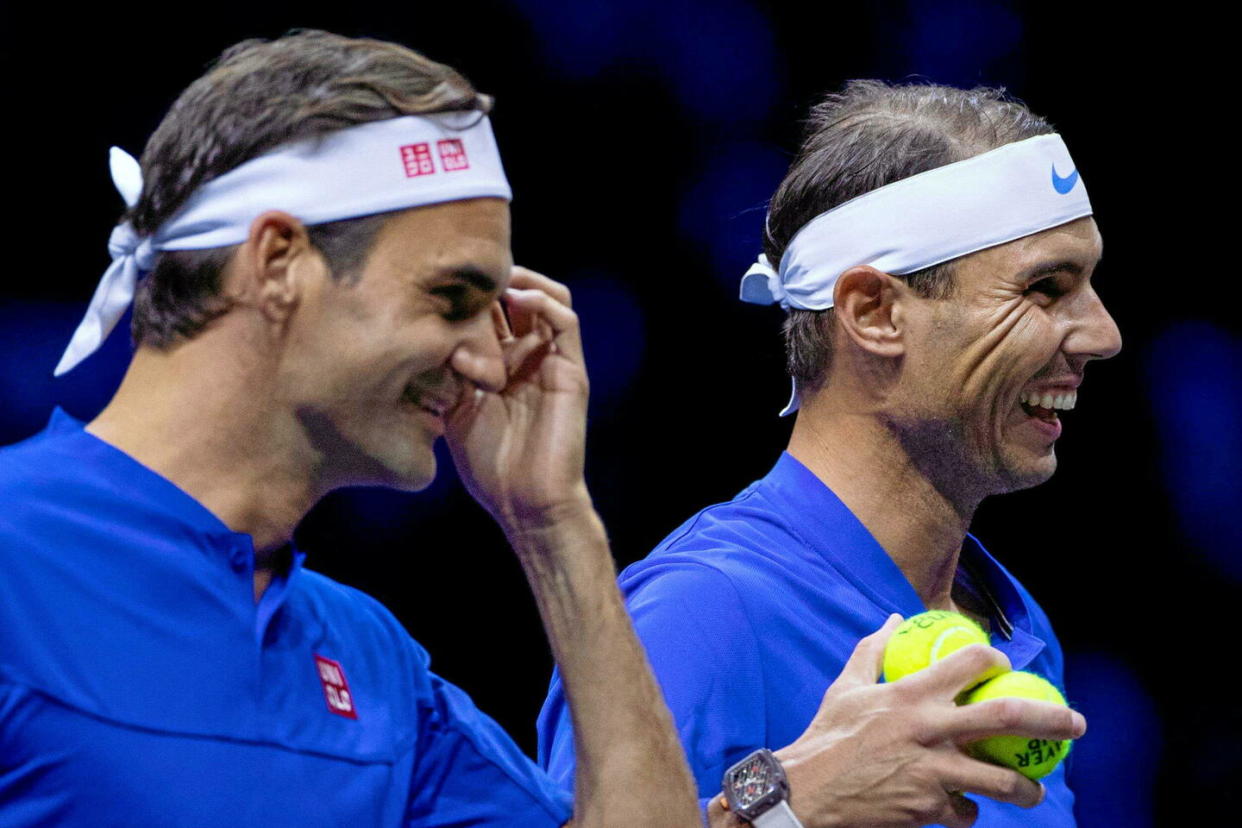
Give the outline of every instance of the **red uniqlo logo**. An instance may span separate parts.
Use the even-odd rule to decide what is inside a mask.
[[[458,139],[447,139],[437,141],[437,147],[442,167],[446,171],[453,171],[469,168],[469,162],[462,141]]]
[[[405,171],[406,177],[413,177],[435,173],[435,167],[428,142],[399,147]]]
[[[314,658],[328,708],[333,713],[352,719],[357,718],[352,696],[340,663],[316,654]]]

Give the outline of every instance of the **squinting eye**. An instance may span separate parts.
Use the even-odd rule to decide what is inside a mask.
[[[473,311],[468,300],[468,292],[463,286],[454,284],[435,288],[430,292],[434,295],[444,298],[448,304],[448,310],[443,314],[445,319],[452,322],[461,321],[470,317]]]
[[[1052,277],[1041,279],[1028,287],[1025,292],[1026,294],[1037,293],[1052,297],[1058,297],[1064,294],[1066,290]]]

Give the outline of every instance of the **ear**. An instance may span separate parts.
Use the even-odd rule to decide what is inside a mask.
[[[239,249],[234,259],[236,284],[234,291],[242,302],[250,305],[274,322],[284,322],[299,304],[307,290],[312,289],[314,273],[327,270],[321,253],[311,244],[306,228],[299,219],[283,211],[267,211],[256,217],[250,226],[248,238]]]
[[[906,288],[901,280],[869,266],[857,266],[845,271],[839,278],[834,289],[834,315],[848,337],[859,347],[870,353],[884,357],[900,357],[904,352],[904,332],[902,326]]]

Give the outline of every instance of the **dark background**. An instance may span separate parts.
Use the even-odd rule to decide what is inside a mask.
[[[1069,699],[1090,718],[1091,733],[1074,748],[1073,780],[1083,826],[1236,825],[1242,709],[1222,672],[1231,667],[1242,570],[1242,430],[1242,338],[1235,318],[1232,197],[1235,173],[1227,25],[1173,5],[1147,16],[1052,3],[917,2],[760,4],[749,0],[499,0],[404,4],[125,6],[94,18],[51,4],[0,4],[0,62],[4,77],[3,181],[9,206],[0,293],[0,442],[16,441],[42,428],[53,404],[89,419],[115,390],[130,350],[123,330],[80,369],[54,382],[49,375],[108,260],[104,242],[122,207],[107,177],[106,150],[115,143],[137,155],[173,98],[229,43],[305,26],[396,40],[458,68],[499,101],[493,119],[514,189],[514,251],[518,261],[570,283],[583,321],[593,390],[587,475],[622,566],[638,558],[695,510],[731,495],[767,470],[787,440],[789,423],[775,417],[787,394],[778,330],[781,313],[736,302],[736,282],[756,253],[764,205],[787,166],[807,106],[851,77],[1004,85],[1064,133],[1091,193],[1107,251],[1096,284],[1126,338],[1120,357],[1092,367],[1058,449],[1061,470],[1048,485],[984,503],[974,530],[1045,605],[1066,647]],[[366,489],[338,492],[315,508],[298,533],[312,566],[381,598],[431,652],[437,671],[463,687],[530,751],[551,661],[524,581],[501,536],[462,490],[446,462],[440,480],[418,496]]]

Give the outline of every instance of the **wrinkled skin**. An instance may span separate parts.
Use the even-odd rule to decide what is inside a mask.
[[[1093,219],[1085,218],[967,256],[956,264],[953,295],[942,299],[915,299],[906,303],[908,339],[896,398],[892,398],[888,422],[920,470],[956,502],[976,502],[984,496],[1033,486],[1048,479],[1056,469],[1055,438],[1036,425],[1019,404],[1020,393],[1028,386],[1070,391],[1081,382],[1087,361],[1111,357],[1121,349],[1120,333],[1090,281],[1102,252],[1102,242]]]

